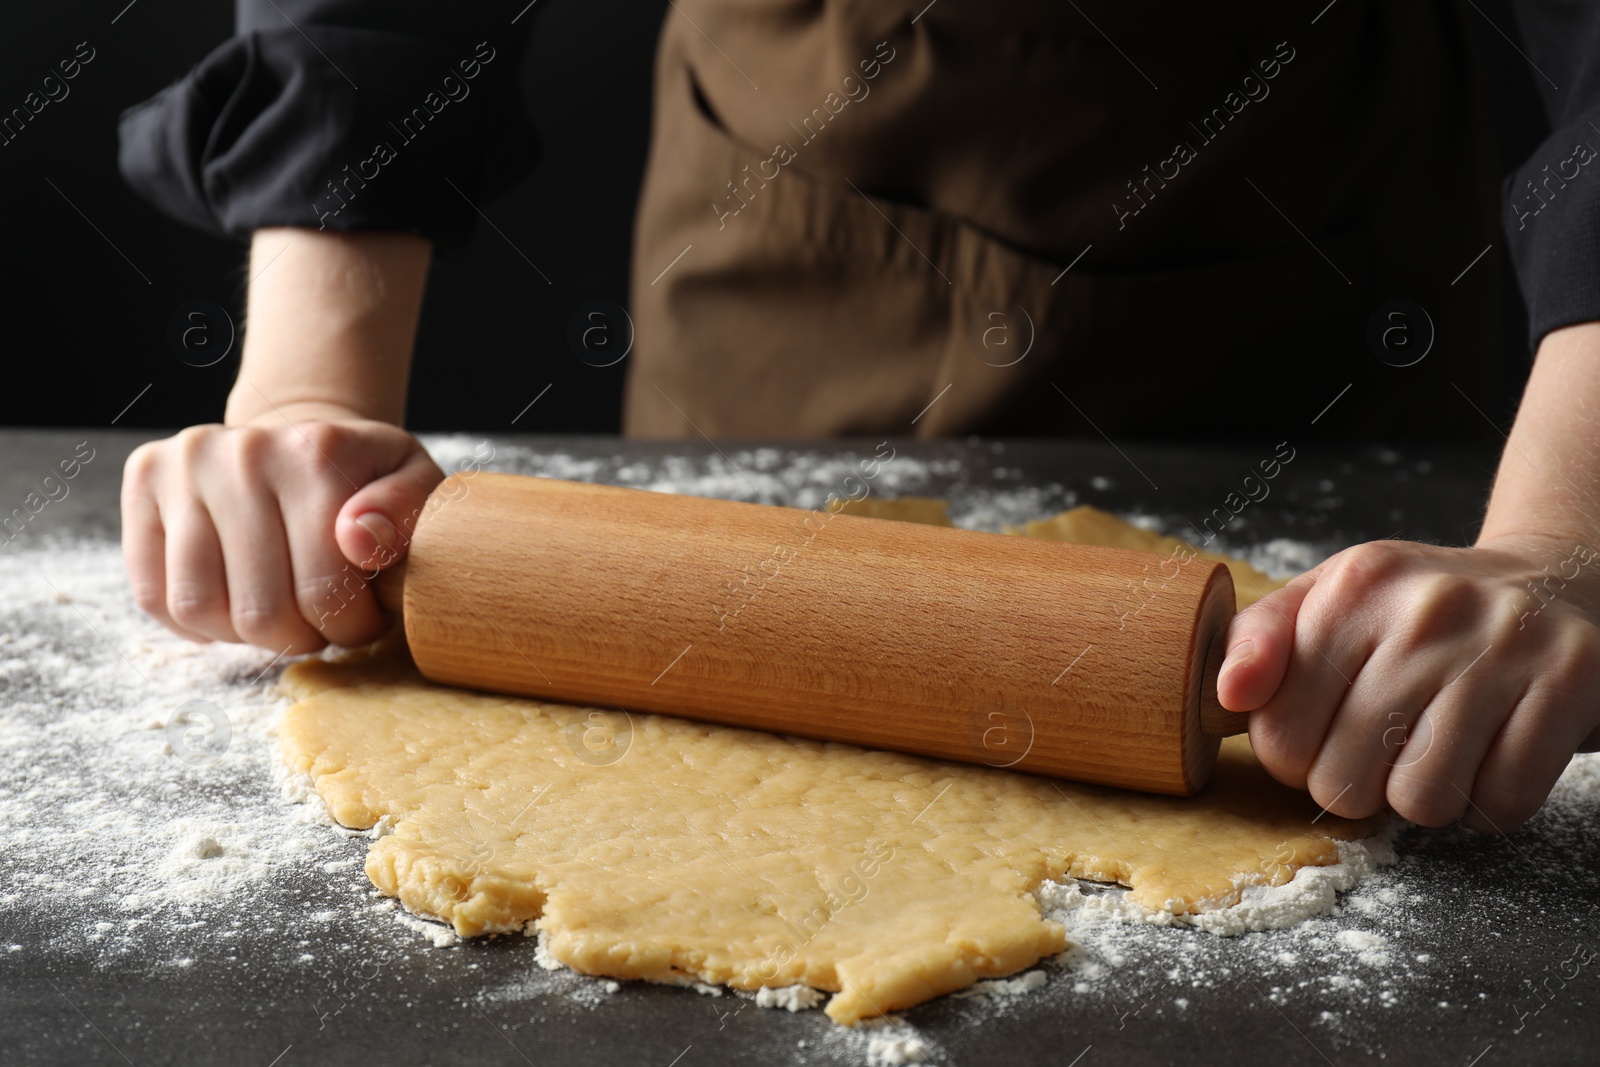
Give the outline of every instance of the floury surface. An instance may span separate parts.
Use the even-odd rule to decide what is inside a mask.
[[[1286,1062],[1591,1063],[1600,1028],[1593,1006],[1600,973],[1600,813],[1592,764],[1522,831],[1500,840],[1456,830],[1403,832],[1399,861],[1344,898],[1339,912],[1293,930],[1228,937],[1158,927],[1071,929],[1082,947],[1043,967],[1044,984],[1020,995],[941,999],[904,1013],[901,1026],[845,1032],[816,1011],[765,1010],[735,995],[600,981],[539,969],[533,939],[508,937],[438,948],[372,893],[360,866],[366,843],[299,820],[264,770],[273,654],[218,646],[190,653],[132,615],[115,554],[120,464],[141,434],[88,430],[4,434],[0,514],[23,506],[30,492],[56,493],[0,551],[0,746],[8,755],[0,803],[0,1041],[6,1063],[430,1064],[435,1063],[856,1064],[919,1052],[931,1063],[1094,1064]],[[1490,451],[1417,447],[1398,452],[1299,442],[1269,482],[1258,477],[1277,441],[1213,448],[984,441],[930,444],[896,440],[872,491],[948,497],[956,520],[993,529],[1081,503],[1152,518],[1177,535],[1244,498],[1222,536],[1231,548],[1263,546],[1258,562],[1298,565],[1355,540],[1395,536],[1460,544],[1470,541],[1494,458]],[[426,440],[447,469],[486,456],[485,467],[816,507],[879,448],[878,440],[799,447],[720,441],[714,446],[501,436]],[[138,885],[179,885],[197,866],[235,861],[224,825],[252,829],[254,854],[279,861],[256,871],[245,848],[234,872],[247,891],[179,899],[134,891]],[[93,706],[136,707],[172,690],[141,731],[100,739],[73,730],[70,719]],[[262,745],[253,762],[209,758],[216,727],[168,714],[192,699],[230,707],[234,752]],[[181,856],[132,840],[106,868],[97,827],[126,827],[183,845]],[[42,481],[85,442],[94,450],[62,491]]]

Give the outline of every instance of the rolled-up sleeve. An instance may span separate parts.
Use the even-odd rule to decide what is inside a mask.
[[[447,252],[464,244],[478,215],[473,205],[505,188],[533,164],[537,144],[520,96],[517,74],[532,16],[511,23],[516,9],[468,0],[444,6],[364,0],[238,0],[236,35],[204,58],[187,76],[122,114],[119,126],[119,169],[132,187],[157,207],[182,222],[220,234],[245,235],[262,226],[411,232],[423,235]]]
[[[1528,311],[1530,346],[1536,348],[1546,333],[1571,324],[1600,320],[1600,4],[1553,0],[1519,0],[1515,7],[1533,77],[1544,98],[1553,131],[1503,183],[1503,218],[1515,270]]]

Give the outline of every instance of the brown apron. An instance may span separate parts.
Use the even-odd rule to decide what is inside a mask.
[[[636,223],[632,301],[637,334],[623,422],[629,435],[739,437],[960,433],[1178,436],[1455,435],[1483,428],[1452,388],[1487,398],[1494,387],[1494,263],[1452,276],[1495,239],[1494,173],[1481,87],[1458,4],[1344,0],[1315,23],[1274,3],[1081,5],[1025,0],[679,0],[667,13],[657,59],[652,145]],[[1437,334],[1427,358],[1409,367],[1379,360],[1366,341],[1369,317],[1394,298],[1423,306]]]

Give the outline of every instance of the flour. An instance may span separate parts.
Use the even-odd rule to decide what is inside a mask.
[[[898,1065],[924,1062],[930,1057],[930,1048],[924,1040],[915,1035],[891,1035],[882,1037],[874,1036],[869,1038],[868,1053],[868,1063],[874,1065]]]
[[[159,940],[161,927],[216,916],[263,882],[334,855],[336,848],[322,831],[288,820],[272,786],[271,724],[279,706],[261,675],[273,654],[234,646],[193,646],[154,627],[132,607],[116,546],[59,544],[46,551],[10,551],[0,558],[0,669],[7,708],[0,735],[8,775],[0,789],[0,853],[5,860],[0,906],[25,904],[36,914],[73,922],[75,916],[110,912],[114,917],[86,926],[106,945],[127,948],[146,939]],[[226,719],[232,743],[204,765],[184,760],[173,745],[187,740],[167,727],[175,708],[195,699],[210,701]]]
[[[732,451],[701,459],[670,455],[651,462],[630,461],[620,456],[603,459],[537,451],[523,446],[497,445],[489,468],[577,481],[606,483],[661,492],[736,499],[810,509],[824,506],[830,494],[847,495],[860,474],[859,457],[765,448]],[[919,460],[896,454],[883,464],[871,483],[873,492],[890,496],[915,495],[926,490],[934,479],[957,475],[964,468],[961,459]],[[443,470],[448,473],[487,451],[483,441],[458,434],[454,436],[425,436],[422,440]],[[862,454],[874,455],[870,446]]]
[[[1043,911],[1063,923],[1067,912],[1082,912],[1115,921],[1189,927],[1224,936],[1292,927],[1314,916],[1335,913],[1337,894],[1350,889],[1378,868],[1396,862],[1393,841],[1402,824],[1397,821],[1375,837],[1349,842],[1336,842],[1340,857],[1336,864],[1302,868],[1282,887],[1248,883],[1241,891],[1241,900],[1232,906],[1196,915],[1176,915],[1169,911],[1152,911],[1141,908],[1120,891],[1084,892],[1077,881],[1045,882],[1036,893]]]
[[[761,448],[731,451],[702,458],[667,456],[650,462],[632,461],[620,456],[602,459],[536,451],[522,446],[497,446],[488,468],[572,480],[605,483],[662,492],[733,499],[810,509],[824,506],[830,494],[849,495],[860,476],[860,458],[874,455],[873,446],[863,447],[860,456]],[[995,533],[1077,504],[1077,494],[1060,485],[995,487],[968,484],[967,463],[959,457],[919,460],[898,453],[881,466],[869,485],[871,495],[885,497],[936,495],[948,500],[950,517],[958,525]],[[447,474],[488,451],[483,440],[455,435],[422,437],[424,444]],[[1021,478],[1021,470],[1001,467],[989,471],[991,478]],[[1004,453],[999,442],[986,446],[994,456]]]
[[[1356,953],[1360,962],[1369,967],[1381,967],[1389,964],[1388,939],[1364,930],[1349,929],[1338,932],[1337,939],[1342,946]]]
[[[865,1021],[854,1028],[831,1026],[814,1043],[821,1051],[834,1053],[833,1062],[847,1059],[873,1067],[899,1067],[903,1065],[938,1061],[943,1058],[936,1043],[901,1017],[889,1017]]]
[[[959,999],[1014,997],[1033,992],[1046,984],[1047,976],[1043,970],[1032,970],[1009,979],[989,980],[979,981],[967,989],[956,992],[952,996]]]
[[[1275,1004],[1315,1002],[1314,1026],[1337,1032],[1361,1013],[1426,1003],[1440,976],[1431,954],[1406,952],[1403,947],[1432,918],[1449,921],[1440,902],[1419,900],[1408,887],[1405,862],[1395,862],[1395,843],[1407,830],[1398,825],[1367,841],[1342,843],[1340,862],[1327,868],[1304,868],[1284,887],[1247,889],[1241,905],[1205,916],[1184,917],[1144,910],[1126,900],[1126,890],[1087,883],[1046,883],[1037,894],[1048,916],[1064,924],[1075,947],[1048,964],[1049,982],[1033,995],[1043,1009],[1096,1013],[1122,1027],[1189,1011],[1191,991],[1246,987]]]
[[[450,948],[458,945],[463,941],[450,926],[420,918],[404,912],[396,911],[395,918],[400,924],[417,933],[436,948]]]
[[[0,553],[0,960],[84,959],[121,975],[143,966],[168,975],[238,955],[245,945],[303,973],[307,990],[369,964],[385,968],[470,960],[478,947],[376,895],[361,869],[367,843],[392,827],[330,834],[327,813],[303,776],[286,775],[275,758],[274,722],[282,707],[271,686],[284,664],[269,651],[219,644],[193,646],[142,617],[129,598],[119,550],[113,543],[46,538],[42,527]],[[1286,887],[1247,886],[1239,905],[1201,918],[1140,912],[1116,889],[1071,882],[1040,887],[1040,907],[1066,927],[1075,947],[1023,974],[981,983],[941,1008],[966,1026],[1025,1009],[1143,1021],[1188,1012],[1198,991],[1250,981],[1274,1004],[1307,997],[1306,1026],[1336,1034],[1366,1013],[1435,1002],[1436,979],[1458,963],[1416,941],[1424,922],[1451,921],[1452,901],[1422,898],[1412,887],[1399,826],[1379,839],[1341,845],[1338,865],[1301,870]],[[856,469],[856,460],[765,448],[647,463],[575,457],[504,447],[490,465],[499,469],[816,507]],[[899,456],[872,482],[875,494],[947,496],[953,520],[972,529],[1001,530],[1079,503],[1071,488],[971,485],[961,458],[917,461]],[[518,979],[461,987],[465,1003],[590,1013],[626,997],[629,985],[552,970],[528,962]],[[1600,755],[1576,757],[1518,848],[1536,861],[1588,846],[1600,797]],[[938,1061],[944,1056],[931,1037],[898,1018],[848,1031],[804,1014],[807,1054],[884,1064]],[[1276,575],[1314,565],[1324,554],[1315,545],[1270,540],[1247,553],[1252,563]],[[738,1003],[802,1013],[823,999],[804,986],[697,1002],[722,1014]],[[192,701],[210,702],[226,722],[227,742],[211,752],[217,724],[172,727],[177,709]],[[428,439],[444,467],[472,452],[471,438]],[[1142,516],[1137,524],[1183,535],[1176,517]],[[1001,462],[997,447],[982,462]]]
[[[780,1009],[795,1012],[817,1008],[825,998],[821,992],[803,985],[794,985],[780,988],[761,988],[753,997],[759,1007]]]

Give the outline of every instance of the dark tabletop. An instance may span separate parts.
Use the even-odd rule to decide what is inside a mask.
[[[1070,966],[1052,965],[1050,989],[989,1012],[947,998],[904,1013],[944,1063],[1030,1065],[1418,1062],[1457,1064],[1600,1063],[1600,959],[1572,966],[1581,946],[1600,951],[1600,812],[1570,806],[1547,810],[1510,838],[1482,838],[1460,830],[1407,830],[1398,840],[1403,861],[1386,876],[1406,902],[1362,917],[1362,928],[1382,933],[1408,977],[1387,996],[1332,996],[1323,961],[1301,952],[1292,963],[1261,972],[1262,946],[1288,933],[1221,938],[1192,931],[1151,929],[1129,950],[1115,994],[1072,995]],[[628,982],[596,1007],[568,994],[485,997],[531,969],[532,940],[504,937],[437,951],[388,918],[341,919],[292,931],[322,962],[311,972],[284,946],[282,928],[176,971],[135,956],[115,960],[62,947],[21,895],[0,888],[0,942],[57,947],[0,955],[0,1063],[217,1063],[285,1067],[300,1063],[656,1063],[863,1063],[862,1045],[841,1043],[821,1012],[761,1011],[738,1000]],[[1210,515],[1274,449],[1275,442],[1214,446],[970,441],[929,444],[896,441],[900,456],[934,462],[900,491],[950,497],[954,515],[996,515],[996,500],[1043,515],[1073,502],[1160,517],[1174,534]],[[1290,537],[1329,551],[1360,540],[1391,536],[1455,544],[1470,542],[1496,459],[1492,452],[1451,447],[1362,448],[1306,443],[1272,483],[1271,496],[1242,510],[1225,535],[1234,548]],[[120,461],[140,435],[99,431],[0,433],[0,501],[15,501],[78,440],[91,439],[98,453],[72,495],[44,515],[57,535],[114,540]],[[753,455],[749,442],[643,443],[609,439],[496,437],[496,467],[615,480],[676,455],[703,470]],[[367,890],[357,866],[350,875],[274,883],[259,907],[276,915],[312,913]],[[761,478],[742,483],[734,471],[731,494],[760,499],[781,493]],[[814,448],[819,462],[843,453],[871,454],[874,442],[840,442]],[[352,974],[337,1017],[325,1015],[329,979]],[[1185,979],[1174,983],[1162,958],[1188,951]],[[0,828],[0,864],[19,845]],[[540,459],[550,452],[567,457],[558,471]],[[358,858],[365,841],[338,844]]]

